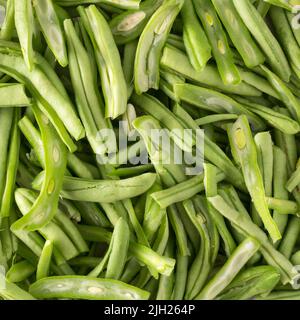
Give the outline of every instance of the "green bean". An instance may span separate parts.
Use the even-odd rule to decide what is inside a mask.
[[[175,18],[179,13],[183,4],[183,0],[168,0],[162,4],[149,20],[142,33],[139,39],[136,53],[134,69],[134,83],[137,94],[141,94],[151,88],[158,89],[159,85],[159,63],[162,51],[167,38],[168,33],[169,33]]]
[[[95,3],[106,4],[113,6],[117,8],[130,9],[138,9],[140,4],[140,0],[54,0],[58,5],[63,6],[75,6],[79,5]]]
[[[6,176],[5,174],[7,165],[8,157],[8,151],[10,134],[13,121],[13,117],[14,113],[12,109],[6,108],[2,108],[4,109],[0,109],[0,126],[1,134],[2,140],[1,138],[0,157],[0,198],[2,203],[2,199],[5,186],[5,180]]]
[[[121,276],[127,257],[127,253],[129,245],[129,239],[130,235],[129,228],[125,220],[120,218],[115,226],[114,230],[114,234],[112,238],[113,244],[109,259],[107,265],[106,278],[114,279],[118,280]]]
[[[94,268],[95,267],[101,262],[102,258],[94,257],[86,256],[88,257],[77,257],[70,260],[69,259],[69,264],[72,266],[81,267],[83,266],[92,267]]]
[[[9,40],[12,38],[15,26],[14,17],[14,13],[15,9],[14,8],[14,4],[15,0],[7,0],[6,2],[5,17],[1,27],[0,34],[0,39],[5,40]]]
[[[36,280],[41,280],[39,279],[46,278],[49,274],[49,272],[51,261],[53,249],[53,242],[52,242],[48,240],[45,242],[37,267],[36,276]]]
[[[42,137],[45,156],[45,179],[42,185],[40,194],[30,211],[21,219],[14,223],[14,228],[21,228],[25,227],[29,230],[35,230],[44,226],[53,218],[57,209],[60,190],[63,183],[63,176],[66,166],[66,155],[67,151],[61,140],[57,135],[49,121],[49,119],[45,116],[36,108],[34,110],[35,115],[41,130]]]
[[[207,278],[209,273],[212,266],[211,261],[211,251],[210,249],[211,243],[207,224],[207,220],[200,210],[198,201],[194,197],[194,201],[188,200],[184,201],[183,205],[186,211],[186,212],[196,228],[201,238],[200,249],[198,247],[198,252],[188,272],[186,288],[185,297],[187,299],[191,299],[195,297],[199,292],[202,288]]]
[[[290,63],[293,63],[298,70],[300,67],[299,58],[300,60],[300,49],[291,29],[286,15],[285,14],[285,10],[279,7],[271,6],[270,15],[274,29],[276,35],[277,35],[278,39],[281,43],[284,50],[286,54],[289,59]]]
[[[137,38],[142,32],[151,16],[159,7],[162,4],[163,0],[146,0],[141,3],[138,10],[129,10],[122,13],[112,18],[109,24],[111,29],[114,36],[115,42],[119,45],[127,43]]]
[[[268,3],[263,0],[259,0],[257,4],[257,10],[263,18],[265,18],[271,6],[272,5]]]
[[[242,167],[242,169],[245,181],[253,202],[257,211],[274,242],[280,239],[281,235],[276,224],[270,214],[265,197],[265,190],[263,182],[263,178],[258,165],[256,148],[246,116],[240,116],[231,129],[232,141],[233,142],[232,147],[236,152]]]
[[[281,280],[283,284],[293,281],[293,279],[297,274],[290,262],[278,251],[272,245],[267,238],[266,234],[255,224],[251,220],[250,218],[243,215],[228,205],[224,199],[220,196],[216,196],[214,197],[210,197],[208,200],[222,215],[228,219],[246,236],[250,236],[258,240],[262,245],[261,252],[268,263],[269,264],[275,266],[280,272],[281,276]]]
[[[0,69],[18,80],[22,83],[26,83],[27,88],[29,89],[34,96],[41,100],[42,104],[38,107],[44,107],[48,113],[48,118],[51,114],[51,121],[55,122],[55,126],[64,142],[66,143],[71,151],[74,151],[74,145],[64,128],[63,123],[64,123],[66,127],[74,137],[76,139],[81,139],[84,135],[84,130],[79,120],[76,115],[72,105],[68,97],[67,99],[61,90],[61,83],[59,79],[57,82],[57,77],[54,72],[55,78],[55,82],[51,82],[48,77],[52,76],[50,72],[48,74],[48,68],[52,69],[49,65],[45,65],[45,61],[40,61],[39,57],[37,59],[39,63],[34,66],[31,72],[29,72],[17,50],[16,55],[10,55],[2,51],[4,43],[1,41],[0,46],[1,51],[0,55],[1,59]],[[47,77],[43,71],[44,69],[47,73]],[[58,115],[62,119],[62,121],[56,116]]]
[[[53,222],[49,222],[49,223],[37,229],[47,240],[53,241],[54,246],[58,249],[65,259],[70,259],[78,255],[78,251],[67,235],[64,232],[57,224]],[[17,189],[15,193],[15,200],[19,209],[24,216],[26,216],[30,210],[32,203],[24,193],[23,189]]]
[[[173,132],[171,138],[173,139],[177,146],[186,151],[190,151],[191,147],[189,143],[183,140],[188,140],[184,132],[184,128],[178,120],[176,116],[164,105],[157,99],[147,94],[139,95],[133,93],[131,98],[132,102],[145,112],[149,114],[166,126],[166,128]],[[192,141],[193,145],[196,142]]]
[[[6,275],[6,278],[9,282],[13,283],[20,282],[25,280],[29,277],[35,272],[36,268],[35,266],[34,266],[29,262],[25,260],[23,260],[13,265],[12,265],[10,269],[8,271]]]
[[[59,202],[59,209],[61,209],[70,219],[75,221],[76,222],[80,222],[81,220],[81,214],[74,204],[69,200],[64,199],[60,199]]]
[[[5,299],[8,300],[35,300],[35,298],[30,294],[26,291],[22,289],[18,286],[17,285],[6,280],[3,281],[5,281],[4,285],[0,287],[0,296]],[[0,276],[0,280],[1,282],[3,277],[4,278],[1,274]]]
[[[185,256],[189,256],[190,252],[188,246],[188,242],[186,233],[178,211],[175,205],[171,205],[168,209],[168,217],[171,223],[173,230],[175,234],[176,238],[177,247],[181,255]]]
[[[206,64],[211,57],[211,48],[208,42],[208,40],[199,22],[195,12],[192,0],[185,1],[181,11],[181,15],[183,24],[183,37],[184,45],[188,55],[190,61],[195,70],[200,71],[204,68]]]
[[[115,43],[114,43],[112,34],[108,25],[104,17],[93,4],[86,9],[80,8],[79,12],[84,25],[92,41],[94,49],[99,72],[101,77],[102,88],[105,100],[105,117],[110,117],[113,119],[124,113],[127,105],[127,87],[122,68],[120,56]]]
[[[195,299],[202,300],[209,300],[213,299],[224,289],[228,286],[238,273],[243,267],[246,263],[257,251],[260,247],[260,243],[256,240],[250,237],[248,237],[239,245],[230,257],[213,278],[209,282],[203,289]]]
[[[154,182],[156,177],[154,173],[146,173],[139,176],[120,180],[92,180],[65,176],[63,179],[63,183],[62,190],[60,190],[61,195],[66,198],[71,200],[92,202],[109,203],[116,201],[123,200],[137,196],[148,190]],[[44,178],[44,171],[35,179],[32,186],[36,189],[41,189],[41,184]]]
[[[274,197],[284,200],[288,200],[288,193],[285,187],[287,180],[287,158],[284,152],[278,147],[274,146],[273,148],[274,158],[274,169],[273,190]],[[288,221],[288,217],[281,214],[275,209],[273,213],[273,218],[277,225],[281,234],[283,234]]]
[[[237,84],[241,82],[241,79],[238,70],[234,64],[233,57],[229,47],[228,40],[221,23],[213,6],[211,2],[206,0],[199,0],[193,1],[197,14],[201,21],[207,36],[212,48],[212,52],[217,64],[218,70],[224,84]]]
[[[298,214],[299,212],[299,208],[297,203],[293,201],[280,199],[268,197],[266,197],[267,203],[269,208],[275,210],[280,214]]]
[[[279,110],[276,106],[272,109],[263,105],[247,101],[244,99],[240,98],[236,99],[241,103],[248,109],[259,116],[264,119],[273,127],[287,134],[295,134],[299,132],[300,128],[299,123],[290,117],[279,112],[278,113]]]
[[[60,24],[59,18],[56,12],[56,9],[53,4],[52,0],[44,0],[40,1],[33,2],[33,6],[38,20],[44,36],[46,40],[49,47],[53,53],[59,63],[62,67],[66,67],[68,63],[68,60],[66,48],[64,36]]]
[[[173,271],[171,274],[167,276],[165,275],[161,275],[159,281],[156,298],[156,300],[170,300],[172,295],[172,291],[173,291],[175,276]],[[168,257],[172,257],[174,253],[174,249],[175,245],[173,237],[169,237],[168,243],[164,253],[164,255]]]
[[[233,43],[236,48],[240,54],[247,67],[251,68],[263,63],[265,58],[261,51],[256,44],[252,38],[248,30],[240,17],[233,4],[230,0],[223,1],[221,0],[213,0],[212,2]],[[241,34],[243,35],[241,38]]]
[[[79,37],[77,35],[71,20],[64,20],[64,28],[66,35],[68,46],[69,62],[69,66],[72,83],[75,94],[76,103],[78,107],[79,114],[85,128],[87,138],[95,154],[102,154],[106,152],[106,147],[99,131],[102,129],[111,128],[111,125],[109,121],[104,119],[104,116],[102,110],[104,107],[101,98],[98,93],[98,89],[93,80],[93,75],[92,66],[87,52],[80,41]]]
[[[56,277],[44,278],[34,283],[30,286],[29,291],[36,298],[48,299],[55,298],[63,298],[95,300],[147,300],[149,296],[148,292],[116,280],[106,279],[98,279],[93,277],[77,276],[64,276],[60,277]]]
[[[257,297],[256,300],[266,300],[264,299],[273,300],[300,300],[300,298],[299,291],[297,290],[295,291],[286,290],[282,291],[275,291],[271,293],[266,297]]]
[[[265,126],[263,122],[255,115],[250,111],[240,104],[229,97],[216,91],[189,84],[176,84],[174,87],[176,97],[180,100],[201,108],[205,110],[212,111],[216,113],[224,113],[224,111],[229,112],[227,113],[243,114],[247,115],[248,118],[255,130],[262,130]]]
[[[218,298],[222,300],[245,300],[261,295],[265,296],[269,294],[271,290],[275,287],[278,282],[280,278],[280,274],[278,272],[275,267],[269,266],[259,266],[246,269],[239,274]]]
[[[261,92],[247,83],[242,82],[238,84],[233,85],[231,84],[225,85],[220,77],[217,69],[214,65],[208,64],[201,72],[197,72],[190,63],[188,57],[184,53],[177,49],[168,45],[166,45],[163,51],[160,63],[163,68],[174,72],[183,76],[188,79],[192,80],[210,87],[221,90],[225,92],[233,93],[241,95],[254,96],[260,96]]]
[[[255,68],[255,72],[251,72],[248,70],[241,67],[238,67],[239,71],[241,75],[242,80],[246,83],[252,86],[266,94],[277,99],[281,99],[278,93],[273,88],[267,79],[264,78],[262,74],[257,74],[257,68]],[[256,98],[259,99],[259,97]]]
[[[159,191],[154,192],[151,196],[159,205],[161,208],[165,208],[171,205],[171,204],[180,202],[188,199],[199,193],[204,190],[203,175],[198,175],[194,177],[180,183],[170,188]],[[216,182],[220,182],[226,177],[223,173],[219,171],[216,177]]]
[[[166,210],[162,208],[154,201],[153,200],[153,193],[158,192],[163,189],[162,188],[161,181],[157,178],[156,181],[152,186],[147,192],[146,195],[146,199],[144,212],[143,227],[146,236],[150,242],[158,228],[161,223],[163,218],[166,214]]]
[[[21,46],[24,59],[26,65],[30,71],[32,71],[34,62],[33,39],[33,9],[32,4],[30,0],[26,0],[22,1],[14,1],[14,7],[15,25]]]
[[[158,254],[148,247],[144,246],[130,240],[129,250],[129,254],[135,256],[139,261],[156,270],[158,273],[168,275],[172,272],[175,264],[175,260],[170,258],[164,257]],[[79,230],[85,240],[90,241],[97,241],[109,243],[111,236],[111,232],[108,231],[100,227],[78,225]]]
[[[2,99],[0,103],[0,107],[23,107],[30,106],[31,102],[31,99],[26,96],[24,85],[20,84],[6,83],[1,83],[0,86],[0,92]]]
[[[124,52],[122,61],[122,65],[124,74],[125,80],[127,84],[128,98],[130,97],[133,90],[134,76],[134,61],[138,42],[136,41],[138,40],[133,40],[133,41],[126,43],[124,47]]]
[[[204,156],[205,158],[225,173],[226,177],[233,185],[237,187],[241,190],[245,190],[244,182],[241,174],[239,170],[235,167],[231,161],[219,146],[212,141],[205,133],[204,136],[204,150],[205,148]],[[199,129],[199,128],[191,116],[182,108],[177,105],[173,110],[173,111],[183,123],[187,127],[185,128]]]
[[[284,54],[280,46],[263,19],[250,2],[249,0],[244,0],[240,1],[236,0],[233,0],[234,5],[245,24],[262,49],[266,55],[267,60],[276,74],[278,74],[284,81],[289,81],[290,76],[291,72],[288,63]]]
[[[299,1],[295,0],[264,0],[266,2],[272,4],[270,5],[281,7],[288,10],[292,11],[294,5],[300,4],[299,3]]]
[[[297,217],[292,217],[289,222],[285,231],[285,233],[278,250],[289,259],[290,259],[298,237],[300,229],[300,219]]]
[[[188,271],[188,256],[182,256],[179,254],[177,254],[177,258],[175,274],[175,281],[172,295],[172,299],[175,300],[182,300],[184,297],[185,290]]]
[[[200,126],[217,122],[219,122],[231,120],[235,120],[239,117],[237,115],[233,114],[217,114],[215,115],[211,115],[199,118],[194,121]]]
[[[5,186],[3,192],[0,211],[0,217],[2,218],[9,217],[12,205],[13,199],[13,194],[15,186],[17,170],[18,168],[19,154],[20,140],[20,136],[18,128],[18,123],[20,115],[20,112],[17,108],[14,112],[14,116],[11,131],[10,144],[7,159]]]

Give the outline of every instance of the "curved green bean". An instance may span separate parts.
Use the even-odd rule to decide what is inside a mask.
[[[40,257],[38,263],[36,273],[36,280],[41,280],[39,279],[46,278],[49,274],[50,266],[52,257],[53,247],[53,242],[47,240],[44,246]]]

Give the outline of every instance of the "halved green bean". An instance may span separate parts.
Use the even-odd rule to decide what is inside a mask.
[[[37,107],[33,109],[41,131],[45,156],[45,179],[42,185],[40,194],[30,211],[21,219],[14,223],[14,228],[26,228],[29,230],[36,230],[46,225],[54,216],[58,206],[59,195],[63,182],[63,175],[66,167],[67,157],[67,150],[53,128],[48,118],[39,111]]]
[[[211,2],[206,0],[193,1],[197,14],[201,21],[207,36],[212,48],[212,52],[217,64],[220,75],[224,84],[237,84],[241,82],[240,74],[237,68],[234,63],[232,54],[229,47],[228,40],[226,34],[223,29],[223,27]]]
[[[224,289],[228,286],[235,277],[247,262],[257,251],[260,247],[260,243],[255,239],[248,237],[239,245],[230,257],[217,273],[208,283],[199,294],[196,298],[198,300],[211,300],[215,298]]]
[[[233,4],[231,0],[213,0],[212,2],[233,43],[243,59],[243,60],[248,68],[251,68],[263,63],[265,59],[263,54],[257,45],[252,38],[247,28],[240,17]]]
[[[53,53],[60,65],[63,67],[67,66],[68,62],[67,52],[65,42],[64,36],[57,13],[52,0],[40,0],[33,3],[33,6],[38,20],[44,36],[46,40],[49,47]]]
[[[45,278],[49,275],[49,271],[52,257],[53,247],[53,242],[47,240],[43,248],[37,267],[36,276],[36,280],[41,280],[39,279]]]
[[[92,277],[80,276],[55,276],[57,277],[44,278],[34,283],[30,286],[29,291],[34,297],[43,299],[60,298],[82,299],[95,300],[146,300],[150,297],[148,292],[116,280],[106,279],[100,279]]]
[[[197,72],[192,66],[189,61],[188,57],[181,51],[169,45],[166,45],[163,51],[162,57],[160,62],[162,67],[168,70],[172,71],[198,83],[221,90],[225,92],[233,93],[241,95],[254,96],[260,96],[262,92],[244,82],[235,85],[229,84],[225,85],[222,80],[215,65],[209,64],[200,72]]]
[[[137,94],[141,94],[151,88],[158,89],[159,85],[159,65],[161,54],[169,32],[176,17],[179,13],[183,4],[183,0],[168,0],[163,3],[152,16],[145,27],[139,39],[136,53],[134,69],[134,83]]]
[[[214,197],[210,197],[208,200],[221,214],[232,222],[244,235],[253,237],[259,241],[262,245],[261,252],[268,263],[269,264],[274,266],[280,271],[282,283],[292,282],[295,277],[297,273],[293,266],[288,259],[273,247],[273,246],[269,241],[266,235],[257,225],[253,223],[249,216],[245,216],[228,205],[224,199],[220,196],[216,196]]]
[[[265,190],[263,182],[263,178],[258,165],[256,148],[249,124],[246,116],[240,116],[238,120],[234,124],[231,129],[232,141],[232,147],[235,151],[240,161],[245,181],[253,202],[257,211],[274,242],[280,239],[281,235],[276,224],[270,214],[265,197]]]
[[[63,177],[63,183],[62,190],[59,191],[62,196],[68,199],[79,201],[109,203],[134,197],[142,194],[150,188],[156,179],[156,175],[153,173],[146,173],[141,175],[121,180],[94,180],[71,177],[67,176]],[[41,184],[44,178],[44,171],[35,180],[33,183],[35,189],[41,189]]]
[[[142,32],[144,28],[152,14],[156,11],[158,7],[162,4],[163,0],[148,0],[141,2],[139,10],[129,10],[122,13],[113,17],[109,23],[111,29],[115,40],[118,45],[124,44],[133,40],[137,38]]]
[[[79,11],[82,21],[90,37],[94,47],[96,59],[101,78],[102,88],[105,100],[105,116],[114,119],[125,112],[127,104],[127,88],[122,68],[120,56],[115,43],[114,43],[111,31],[105,19],[95,5],[91,5],[86,9],[80,8]]]
[[[201,25],[200,24],[197,17],[192,0],[186,0],[182,8],[181,13],[182,20],[183,24],[183,39],[185,48],[189,57],[191,63],[195,70],[200,71],[204,68],[206,64],[211,57],[211,48],[208,42],[208,40]]]
[[[25,63],[29,70],[32,71],[34,62],[33,39],[33,18],[34,20],[32,2],[29,0],[25,0],[23,1],[14,1],[14,8],[15,24],[18,36],[20,42]]]
[[[290,68],[286,58],[279,44],[267,25],[263,19],[249,0],[233,0],[234,5],[242,19],[245,24],[262,49],[266,55],[267,60],[276,74],[278,74],[283,80],[288,82],[291,74]]]

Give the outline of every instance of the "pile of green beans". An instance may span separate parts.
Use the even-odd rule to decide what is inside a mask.
[[[299,1],[284,0],[0,0],[0,300],[70,299],[105,300],[261,300],[300,299],[300,94],[300,31],[298,19]],[[169,150],[154,139],[153,131],[163,133],[160,138],[169,140]]]

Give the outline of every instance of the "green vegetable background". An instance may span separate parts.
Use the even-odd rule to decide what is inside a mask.
[[[69,299],[110,300],[300,300],[300,0],[0,0],[0,300]],[[153,132],[163,132],[162,140],[166,138],[170,143],[168,149],[154,139]]]

